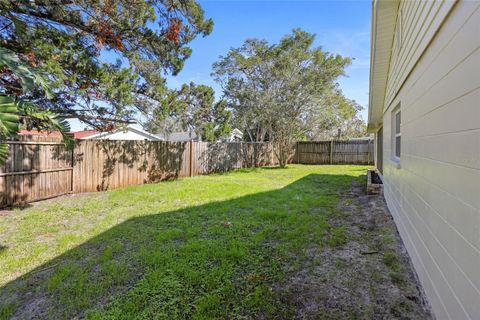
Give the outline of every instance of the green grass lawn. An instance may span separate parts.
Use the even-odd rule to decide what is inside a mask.
[[[345,236],[344,228],[329,225],[332,215],[342,214],[337,206],[343,193],[348,191],[353,182],[365,180],[366,166],[311,166],[293,165],[285,169],[264,168],[243,170],[235,172],[125,188],[108,192],[59,198],[25,208],[0,212],[0,318],[29,315],[45,318],[85,317],[89,319],[194,319],[291,318],[296,308],[289,303],[291,293],[280,286],[286,277],[308,264],[308,251],[315,247],[343,245]]]

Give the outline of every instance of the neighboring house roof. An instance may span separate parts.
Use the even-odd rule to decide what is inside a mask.
[[[72,135],[73,133],[75,139],[83,139],[100,133],[100,131],[94,130],[84,130],[82,131],[72,132]]]
[[[132,126],[129,126],[125,128],[121,128],[114,130],[106,132],[97,132],[96,134],[90,135],[81,138],[79,139],[94,140],[143,140],[160,141],[164,139],[156,135],[150,133],[139,128],[136,128]]]
[[[386,1],[375,0],[373,3],[373,14],[372,19],[371,42],[370,80],[369,104],[368,117],[368,122],[367,131],[374,132],[382,125],[383,117],[383,109],[391,55],[398,9],[400,1],[396,0]]]
[[[18,134],[21,135],[41,136],[42,137],[62,137],[61,133],[58,131],[50,131],[26,130],[20,130]],[[84,130],[82,131],[74,132],[70,132],[71,136],[72,134],[75,139],[80,139],[99,133],[99,131],[93,130]]]
[[[111,131],[102,132],[97,130],[85,130],[74,132],[69,133],[73,135],[74,139],[88,140],[91,139],[100,139],[123,140],[162,140],[161,138],[155,135],[149,133],[139,128],[128,127],[125,129],[119,129]],[[20,130],[18,134],[23,135],[27,135],[47,137],[63,137],[59,131],[55,131],[47,132],[49,131],[27,130]]]

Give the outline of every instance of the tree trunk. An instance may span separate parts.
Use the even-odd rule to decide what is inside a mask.
[[[285,146],[281,141],[278,146],[279,146],[279,165],[281,168],[285,168],[287,164],[287,148],[285,148]]]

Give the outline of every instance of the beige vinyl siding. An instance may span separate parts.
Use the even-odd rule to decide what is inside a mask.
[[[460,1],[453,6],[447,2],[428,2],[410,1],[401,3],[404,42],[400,50],[393,50],[391,61],[383,122],[383,136],[385,197],[434,311],[438,319],[480,319],[480,1]],[[391,160],[391,110],[401,103],[402,121],[401,127],[402,142],[400,166]]]
[[[393,54],[390,63],[386,93],[386,106],[390,105],[395,96],[411,70],[430,41],[437,29],[453,6],[455,2],[450,0],[448,1],[441,1],[401,1],[397,18],[397,26],[402,26],[401,32],[396,31],[393,43]],[[402,40],[400,41],[396,38],[400,33]],[[398,43],[402,44],[398,47]]]

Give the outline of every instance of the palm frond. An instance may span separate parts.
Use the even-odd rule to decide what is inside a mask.
[[[8,145],[2,142],[6,140],[17,133],[19,129],[19,120],[17,104],[16,105],[15,99],[9,96],[0,96],[0,165],[4,164],[8,155]]]
[[[28,101],[22,100],[18,104],[18,109],[21,116],[35,122],[39,128],[45,130],[58,131],[62,134],[63,140],[68,150],[74,147],[74,139],[68,133],[70,130],[70,126],[67,120],[51,111],[47,110],[43,110],[33,103]]]
[[[74,147],[74,140],[67,133],[71,130],[68,122],[63,118],[48,110],[43,110],[33,103],[17,97],[5,94],[0,96],[0,164],[4,163],[8,155],[8,146],[3,142],[18,132],[20,123],[22,118],[32,122],[39,130],[55,130],[61,132],[66,147],[70,149]],[[16,53],[6,48],[0,47],[0,69],[9,69],[19,80],[23,91],[30,91],[34,90],[35,85],[40,86],[45,92],[47,98],[53,98],[53,93],[49,84],[50,82],[48,75],[37,68],[33,68],[30,64],[20,59]]]
[[[8,144],[4,143],[0,143],[0,164],[4,164],[8,156],[9,152],[9,148]]]
[[[20,80],[23,91],[33,91],[35,83],[39,86],[44,90],[46,95],[49,99],[53,97],[53,95],[47,74],[38,69],[33,68],[30,64],[21,60],[16,53],[6,48],[0,47],[0,69],[4,68],[8,69],[17,76]]]
[[[9,96],[0,96],[0,140],[3,140],[17,133],[19,128],[19,123],[18,108],[15,99]]]

